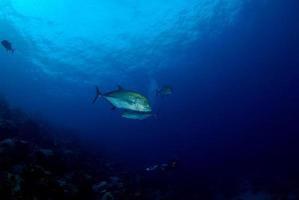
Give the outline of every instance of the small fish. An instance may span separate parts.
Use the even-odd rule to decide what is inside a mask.
[[[1,42],[1,43],[3,46],[7,51],[12,51],[10,52],[14,53],[14,49],[12,47],[11,43],[9,41],[5,40],[4,40],[2,41]]]
[[[143,120],[148,118],[152,116],[156,116],[151,112],[139,112],[135,111],[125,110],[126,111],[122,112],[121,116],[124,118],[130,119]]]
[[[161,89],[156,90],[156,96],[163,96],[161,97],[165,96],[168,96],[172,94],[173,93],[173,89],[172,86],[168,85],[163,86]]]
[[[98,98],[102,97],[112,105],[114,110],[116,108],[128,110],[142,112],[150,112],[153,110],[152,109],[147,98],[139,93],[134,91],[125,90],[120,86],[119,85],[117,90],[106,93],[105,94],[101,93],[98,87],[96,87],[96,95],[93,101],[94,104]]]

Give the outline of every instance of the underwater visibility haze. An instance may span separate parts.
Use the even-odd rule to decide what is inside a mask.
[[[1,96],[0,111],[0,199],[121,199],[178,200],[239,199],[299,199],[299,122],[299,1],[293,0],[74,0],[0,0],[0,92]],[[14,146],[29,146],[29,159],[9,151]],[[27,181],[26,177],[35,177],[27,171],[41,170],[46,178]],[[27,189],[36,185],[43,188],[43,196]],[[20,110],[22,117],[16,117],[15,109]],[[64,152],[52,159],[53,153]],[[22,122],[30,119],[30,127]],[[32,130],[40,133],[32,136]],[[70,145],[74,139],[74,146]]]

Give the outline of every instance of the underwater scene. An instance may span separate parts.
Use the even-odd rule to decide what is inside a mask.
[[[0,200],[299,200],[299,0],[45,0],[0,0]]]

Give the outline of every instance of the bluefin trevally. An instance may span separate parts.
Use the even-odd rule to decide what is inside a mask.
[[[172,94],[173,93],[173,89],[172,86],[168,85],[166,85],[162,87],[161,88],[156,90],[156,95],[159,96],[157,95],[162,96],[168,96]]]
[[[118,89],[110,92],[104,93],[100,92],[99,88],[97,86],[96,89],[96,96],[93,101],[94,104],[98,98],[102,97],[106,100],[111,104],[113,105],[113,108],[116,108],[128,110],[142,112],[150,112],[153,110],[152,109],[147,98],[138,92],[127,90],[118,85]]]
[[[143,120],[148,118],[152,116],[156,116],[151,112],[142,112],[127,110],[124,111],[124,113],[123,111],[121,116],[124,118],[130,119]]]

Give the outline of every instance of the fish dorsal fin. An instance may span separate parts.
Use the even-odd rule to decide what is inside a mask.
[[[118,90],[124,90],[124,88],[122,86],[118,85]]]

